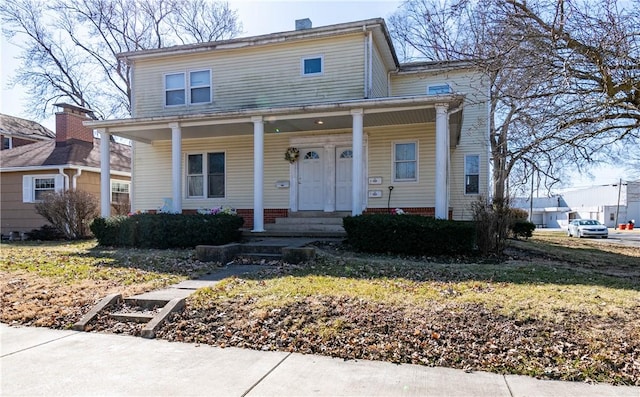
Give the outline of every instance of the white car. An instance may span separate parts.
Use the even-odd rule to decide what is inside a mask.
[[[580,237],[578,238],[594,236],[595,237],[608,238],[608,231],[607,227],[596,220],[590,219],[577,219],[569,223],[568,230],[568,236],[573,237]]]

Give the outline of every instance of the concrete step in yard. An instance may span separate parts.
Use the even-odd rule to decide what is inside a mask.
[[[71,328],[78,331],[85,331],[90,328],[89,323],[96,319],[99,314],[107,314],[112,318],[122,322],[131,322],[144,324],[139,335],[145,338],[154,338],[156,332],[172,312],[181,311],[185,306],[186,298],[200,288],[211,287],[227,277],[240,276],[264,269],[265,265],[228,265],[205,275],[196,280],[186,280],[167,288],[149,292],[125,298],[120,294],[110,294],[99,302]]]
[[[107,312],[110,318],[123,322],[132,322],[145,324],[141,331],[140,336],[150,339],[155,337],[155,333],[172,312],[179,311],[184,308],[186,297],[186,291],[173,294],[180,296],[169,299],[161,299],[159,296],[168,292],[160,290],[148,294],[152,296],[148,300],[141,295],[124,299],[123,300],[121,294],[113,294],[104,298],[88,313],[72,327],[74,330],[85,331],[89,323],[97,317],[100,312]],[[120,310],[108,313],[115,308]]]

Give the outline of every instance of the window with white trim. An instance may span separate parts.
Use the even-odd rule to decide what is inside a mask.
[[[417,181],[417,171],[418,167],[417,162],[417,142],[402,142],[400,143],[394,143],[393,158],[393,173],[395,182],[412,181]]]
[[[211,70],[198,70],[185,73],[174,73],[165,75],[165,106],[195,105],[209,103],[211,102]]]
[[[480,155],[466,155],[464,167],[465,167],[465,194],[479,194],[479,165]]]
[[[211,73],[208,69],[203,71],[193,71],[189,73],[190,77],[189,81],[190,89],[190,104],[196,104],[211,103]]]
[[[313,76],[322,75],[324,70],[323,65],[323,56],[314,56],[312,57],[306,57],[301,60],[301,68],[302,76]]]
[[[28,203],[33,203],[42,201],[46,193],[62,191],[64,188],[64,177],[59,174],[53,174],[49,175],[27,175],[23,176],[23,202]]]
[[[204,198],[206,193],[207,198],[225,198],[225,152],[213,152],[204,154],[191,154],[187,155],[187,176],[186,180],[187,186],[187,198]]]
[[[129,203],[130,187],[130,181],[122,181],[113,180],[111,183],[111,203],[120,203],[124,204]]]
[[[428,86],[427,91],[427,95],[437,95],[448,94],[452,93],[452,90],[449,84],[443,83],[444,84],[432,85]]]
[[[169,74],[165,75],[165,106],[171,106],[184,105],[186,102],[185,79],[184,73],[176,73],[174,74]]]

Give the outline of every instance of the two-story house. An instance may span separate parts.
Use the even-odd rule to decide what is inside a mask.
[[[253,231],[260,232],[277,218],[304,211],[356,214],[382,212],[401,207],[405,212],[454,219],[470,219],[470,204],[488,191],[488,90],[482,74],[470,64],[458,62],[400,64],[383,19],[369,20],[312,28],[309,20],[296,21],[296,30],[245,38],[124,53],[118,57],[131,66],[133,83],[132,118],[84,122],[102,133],[102,144],[108,145],[110,133],[133,141],[132,200],[133,210],[154,210],[167,201],[176,213],[226,205],[236,208]],[[103,196],[103,215],[108,215],[108,200]],[[102,163],[103,175],[108,175],[108,164]]]

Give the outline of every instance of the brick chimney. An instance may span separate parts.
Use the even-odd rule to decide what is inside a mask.
[[[56,115],[56,146],[63,146],[68,144],[72,141],[81,141],[93,144],[93,130],[83,125],[83,121],[91,120],[92,110],[74,105],[63,103],[55,104],[60,110]]]

